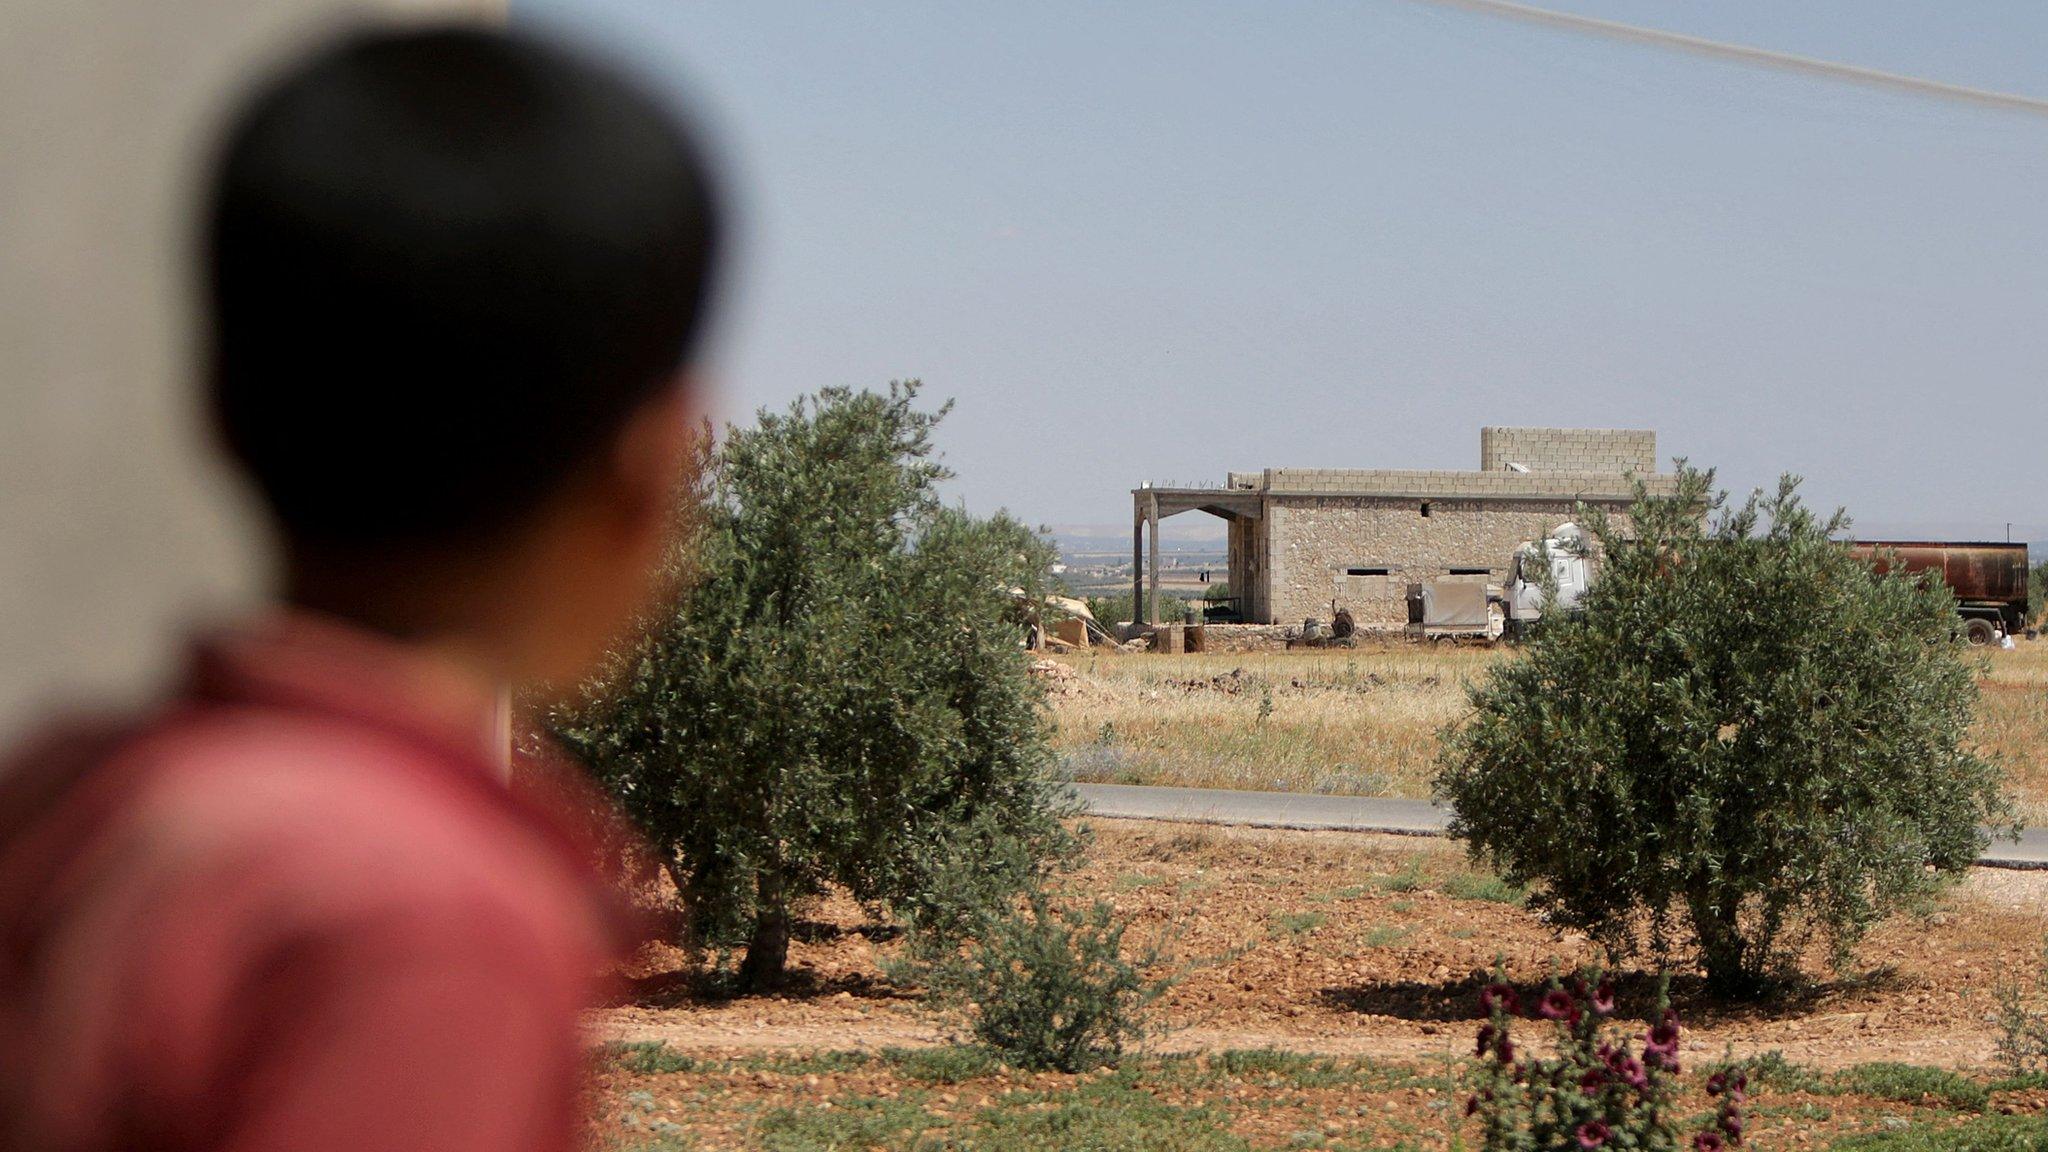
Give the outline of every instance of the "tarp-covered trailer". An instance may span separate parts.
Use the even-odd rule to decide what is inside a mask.
[[[1853,553],[1872,562],[1878,571],[1888,571],[1894,562],[1908,572],[1926,572],[1942,580],[1955,595],[1967,638],[1973,644],[1990,644],[2003,635],[2016,635],[2025,629],[2029,614],[2028,593],[2028,549],[2025,543],[1913,541],[1854,541],[1850,546]]]
[[[1410,639],[1476,638],[1494,642],[1502,636],[1504,621],[1501,592],[1497,586],[1471,581],[1440,580],[1412,583],[1407,586],[1408,622],[1406,632]]]

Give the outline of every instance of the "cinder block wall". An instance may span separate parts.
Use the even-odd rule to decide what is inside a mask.
[[[1398,625],[1406,621],[1405,593],[1408,582],[1447,578],[1453,569],[1486,569],[1470,579],[1503,582],[1515,547],[1525,540],[1541,538],[1574,516],[1578,501],[1568,499],[1507,501],[1434,499],[1428,517],[1421,515],[1418,501],[1368,496],[1302,496],[1274,499],[1269,509],[1270,621],[1295,625],[1308,618],[1331,619],[1333,604],[1349,608],[1360,625]],[[1601,500],[1593,503],[1617,514],[1625,511],[1625,501]],[[1385,576],[1352,576],[1350,568],[1385,568]]]
[[[1631,472],[1646,475],[1657,471],[1656,432],[1650,430],[1501,427],[1488,426],[1481,429],[1481,471],[1489,472],[1506,471],[1510,463],[1519,463],[1534,472],[1597,473]]]
[[[1429,470],[1281,469],[1268,470],[1266,491],[1276,495],[1325,495],[1433,498],[1491,498],[1506,499],[1540,497],[1571,499],[1620,499],[1631,495],[1632,487],[1619,469],[1535,472],[1531,473]],[[1670,478],[1644,474],[1654,490]]]

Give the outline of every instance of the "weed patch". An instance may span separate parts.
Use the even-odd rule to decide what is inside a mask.
[[[831,1108],[814,1107],[776,1108],[762,1114],[753,1131],[763,1152],[834,1152],[895,1144],[899,1138],[945,1124],[912,1101],[871,1097],[850,1097],[837,1100]]]
[[[945,1047],[912,1049],[896,1048],[885,1049],[881,1055],[897,1072],[907,1079],[923,1083],[954,1084],[991,1075],[1003,1068],[1000,1060],[991,1052],[974,1046],[954,1045]]]
[[[1457,872],[1446,878],[1441,885],[1444,894],[1456,899],[1491,902],[1519,906],[1527,902],[1528,889],[1506,883],[1498,877],[1489,874],[1470,872]]]
[[[2048,1122],[2033,1117],[1986,1116],[1973,1118],[1959,1125],[1916,1125],[1893,1131],[1860,1134],[1837,1141],[1829,1147],[1836,1152],[2041,1152],[2048,1147]]]
[[[1327,918],[1323,913],[1307,911],[1275,913],[1272,919],[1276,929],[1285,933],[1297,935],[1313,931],[1326,923]]]
[[[1980,1111],[1989,1103],[1989,1090],[1986,1085],[1950,1070],[1898,1063],[1880,1062],[1861,1064],[1837,1072],[1829,1079],[1829,1087],[1838,1092],[1851,1092],[1912,1105],[1932,1104],[1964,1111]]]
[[[1249,1143],[1229,1131],[1223,1113],[1205,1108],[1188,1108],[1164,1104],[1150,1093],[1114,1079],[1055,1096],[1024,1094],[978,1113],[973,1137],[941,1146],[966,1152],[1040,1152],[1054,1148],[1065,1152],[1249,1152]]]
[[[668,1074],[691,1071],[698,1067],[698,1061],[692,1057],[673,1051],[657,1040],[638,1042],[613,1042],[605,1044],[601,1050],[601,1056],[623,1070],[640,1075]]]
[[[1374,926],[1365,933],[1362,939],[1364,946],[1372,948],[1388,947],[1408,937],[1413,930],[1406,928],[1383,924]]]

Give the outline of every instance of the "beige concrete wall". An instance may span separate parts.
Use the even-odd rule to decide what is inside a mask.
[[[263,587],[266,551],[245,502],[207,457],[189,398],[192,360],[184,255],[187,209],[200,148],[224,102],[252,65],[316,29],[366,10],[502,18],[505,0],[429,0],[373,5],[332,0],[6,0],[0,9],[0,310],[0,613],[0,742],[54,702],[86,696],[135,696],[162,678],[187,622],[247,603]]]
[[[1652,474],[1658,470],[1656,435],[1652,430],[1620,429],[1590,429],[1488,426],[1481,429],[1481,471],[1492,472],[1506,471],[1511,461],[1537,472],[1583,473],[1591,472]]]
[[[1267,491],[1280,494],[1362,495],[1423,498],[1468,497],[1495,498],[1539,497],[1573,499],[1626,499],[1633,493],[1629,480],[1619,470],[1531,473],[1448,470],[1332,469],[1282,469],[1267,472]],[[1675,482],[1670,475],[1643,475],[1647,486],[1655,494],[1669,494]]]
[[[1273,623],[1298,624],[1306,618],[1331,619],[1333,604],[1351,609],[1359,624],[1397,624],[1406,620],[1405,589],[1409,582],[1445,577],[1455,568],[1486,568],[1475,580],[1502,580],[1515,547],[1525,540],[1538,539],[1574,516],[1575,501],[1504,501],[1433,499],[1428,517],[1422,516],[1416,501],[1374,497],[1300,496],[1275,499],[1267,520],[1273,524],[1270,604]],[[1385,568],[1387,575],[1348,575],[1349,568]],[[1620,513],[1625,504],[1599,501],[1598,505]]]

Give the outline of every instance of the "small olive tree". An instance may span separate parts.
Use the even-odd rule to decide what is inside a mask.
[[[613,676],[556,724],[668,861],[695,941],[745,945],[739,976],[748,989],[771,988],[784,976],[795,906],[835,884],[870,906],[914,921],[925,934],[962,931],[1033,884],[1067,845],[1061,795],[1050,782],[1045,721],[1020,643],[1052,561],[1048,544],[1005,514],[981,519],[942,505],[935,487],[949,475],[935,459],[930,433],[943,414],[919,411],[914,381],[879,394],[830,388],[727,435],[702,468],[696,515],[677,550],[678,592],[637,649],[620,655]]]
[[[1997,767],[1974,752],[1967,737],[1976,695],[1973,668],[1957,640],[1954,601],[1945,586],[1899,573],[1881,577],[1837,542],[1847,516],[1818,517],[1799,500],[1794,477],[1732,509],[1712,476],[1679,463],[1675,495],[1649,497],[1640,485],[1628,520],[1588,514],[1600,571],[1578,611],[1543,620],[1522,658],[1500,665],[1470,691],[1470,717],[1446,731],[1436,791],[1457,810],[1450,831],[1512,883],[1540,883],[1531,903],[1555,925],[1581,930],[1622,955],[1646,942],[1668,953],[1677,917],[1688,924],[1711,990],[1726,996],[1760,995],[1817,932],[1840,960],[1869,924],[1961,875],[1988,842],[1979,825],[2013,823]]]

